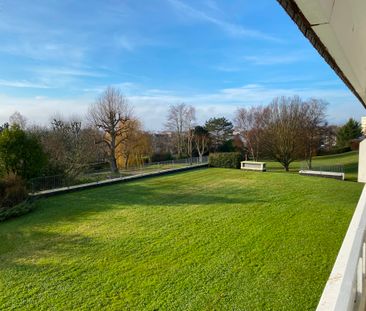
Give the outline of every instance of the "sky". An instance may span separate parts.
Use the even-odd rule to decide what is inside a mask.
[[[252,1],[248,0],[106,0],[102,1],[14,0],[0,0],[0,123],[6,122],[11,114],[18,111],[27,118],[29,123],[48,124],[52,115],[61,114],[66,117],[73,115],[85,116],[89,107],[108,85],[120,88],[147,130],[163,130],[168,106],[183,102],[195,106],[197,113],[197,122],[201,124],[211,117],[225,117],[232,119],[237,108],[268,104],[275,96],[299,94],[303,99],[314,97],[328,101],[328,121],[337,125],[352,117],[358,119],[366,113],[361,104],[318,54],[275,0]]]

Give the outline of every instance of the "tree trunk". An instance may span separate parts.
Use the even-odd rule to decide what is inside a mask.
[[[202,163],[203,161],[203,154],[198,148],[197,150],[199,154],[199,162]]]
[[[114,173],[118,173],[118,169],[117,164],[115,152],[116,152],[116,146],[115,142],[116,138],[114,135],[114,133],[111,133],[110,152],[110,158],[111,172]]]
[[[114,155],[111,155],[110,159],[111,171],[113,173],[118,173],[118,170],[117,163],[116,159]]]
[[[312,147],[310,146],[309,152],[308,165],[309,169],[312,169]]]
[[[127,156],[125,156],[125,161],[124,166],[126,171],[128,168],[128,161],[129,157]]]

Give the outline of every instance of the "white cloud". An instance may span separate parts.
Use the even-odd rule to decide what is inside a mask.
[[[303,62],[306,57],[300,53],[294,53],[290,54],[286,53],[285,55],[279,55],[267,54],[259,55],[245,56],[244,55],[243,60],[253,64],[256,65],[277,65],[290,64],[298,62]]]
[[[14,97],[0,94],[0,123],[7,122],[11,114],[18,111],[28,119],[30,124],[34,123],[44,125],[48,124],[51,117],[56,114],[63,114],[66,116],[77,114],[83,116],[86,114],[88,106],[92,99],[85,98],[65,99],[52,99],[42,96],[36,96],[33,98],[28,98]]]
[[[51,88],[48,85],[40,83],[36,83],[25,80],[18,81],[10,80],[0,80],[0,86],[10,87],[17,88],[33,88],[42,89]]]
[[[246,28],[241,25],[235,24],[218,18],[208,14],[207,13],[194,8],[178,0],[167,0],[175,9],[186,16],[189,16],[190,18],[206,22],[215,25],[227,33],[233,36],[242,37],[248,37],[260,39],[264,40],[277,41],[281,41],[275,37],[253,29]]]
[[[33,59],[40,60],[54,60],[68,62],[79,62],[83,60],[86,51],[86,47],[78,46],[74,44],[68,44],[58,43],[52,42],[52,38],[47,41],[43,40],[45,39],[32,38],[32,42],[25,38],[21,38],[23,39],[15,44],[2,44],[0,47],[0,52],[12,55],[26,57]]]
[[[69,67],[71,68],[65,67],[43,67],[39,68],[32,68],[32,71],[39,74],[46,75],[57,75],[57,76],[61,75],[66,76],[87,77],[105,77],[106,75],[102,73],[94,71],[77,68]]]
[[[112,46],[113,48],[117,48],[131,52],[135,51],[138,48],[148,46],[163,46],[167,44],[163,42],[154,38],[142,36],[142,35],[136,33],[132,34],[128,34],[124,33],[126,34],[119,34],[114,36],[112,42],[111,40]]]
[[[182,94],[171,90],[143,89],[134,84],[128,99],[134,108],[135,113],[143,122],[145,128],[149,130],[161,130],[165,121],[168,105],[183,102],[195,106],[197,113],[197,121],[201,124],[211,117],[218,117],[223,116],[232,119],[237,107],[262,105],[268,104],[275,96],[289,96],[297,94],[305,99],[312,97],[322,98],[330,103],[328,110],[328,119],[330,123],[340,123],[351,117],[359,119],[366,111],[348,89],[338,88],[297,88],[292,89],[272,88],[267,88],[260,84],[250,84],[239,87],[225,88],[210,93],[194,94]],[[0,95],[0,123],[7,121],[8,117],[16,110],[25,115],[30,121],[39,122],[44,124],[48,122],[50,117],[58,112],[64,112],[65,116],[76,114],[85,115],[89,106],[95,99],[95,93],[87,93],[82,97],[71,99],[52,99],[39,96],[32,99],[26,99]]]
[[[133,51],[135,48],[137,44],[137,42],[128,38],[125,36],[124,35],[120,35],[120,36],[115,37],[115,39],[114,39],[116,47],[124,49],[128,51]]]

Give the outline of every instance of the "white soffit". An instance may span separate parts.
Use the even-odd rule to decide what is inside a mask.
[[[340,69],[349,81],[364,103],[366,103],[366,0],[295,0],[297,5],[310,24],[314,31],[335,61]]]

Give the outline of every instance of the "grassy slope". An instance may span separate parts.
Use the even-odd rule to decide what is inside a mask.
[[[357,181],[358,167],[358,151],[352,151],[346,153],[334,155],[313,157],[313,166],[332,165],[343,164],[345,168],[346,180]],[[282,170],[283,168],[279,162],[265,161],[267,162],[267,166],[269,170]],[[294,171],[298,171],[301,166],[301,161],[296,161],[291,164],[290,169]]]
[[[225,169],[207,169],[116,185],[49,198],[39,202],[40,206],[36,211],[23,217],[0,224],[0,306],[4,309],[69,310],[120,310],[125,309],[144,310],[311,310],[315,308],[336,256],[361,191],[361,184],[282,173],[259,173]]]

